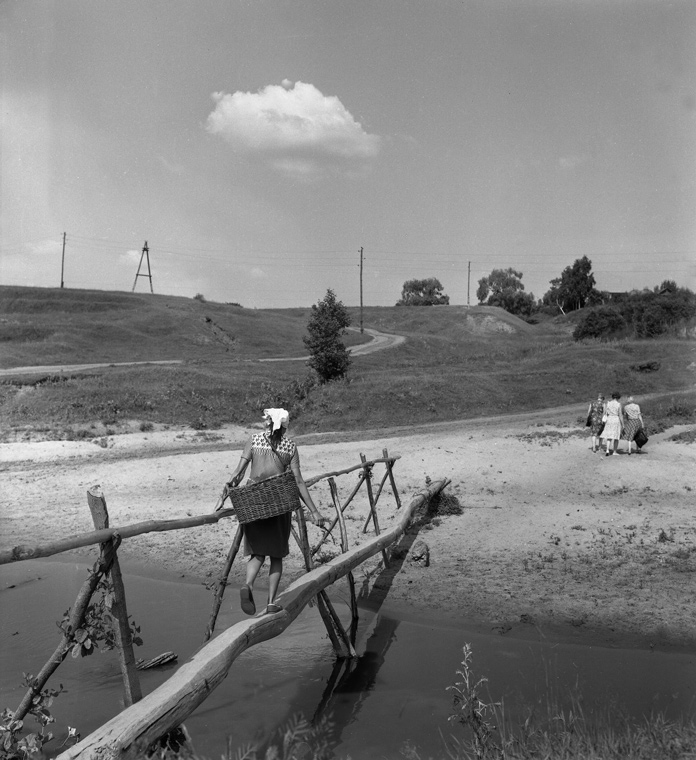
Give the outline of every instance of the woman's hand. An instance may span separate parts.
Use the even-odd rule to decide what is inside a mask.
[[[310,512],[308,519],[315,525],[319,527],[324,527],[329,521],[317,511],[315,512]]]

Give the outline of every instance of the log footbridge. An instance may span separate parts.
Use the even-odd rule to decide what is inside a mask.
[[[236,658],[248,648],[277,636],[286,630],[308,604],[315,600],[338,658],[355,657],[355,634],[357,630],[357,604],[352,571],[368,559],[381,552],[385,568],[389,563],[389,547],[400,540],[423,507],[451,482],[446,479],[430,482],[402,509],[392,470],[398,456],[392,456],[384,449],[382,458],[368,461],[362,454],[360,464],[339,472],[327,473],[306,481],[308,486],[327,479],[336,514],[318,546],[310,548],[302,509],[297,509],[293,534],[303,554],[307,572],[291,584],[278,598],[283,610],[237,622],[211,639],[227,578],[241,542],[242,530],[239,526],[217,585],[211,617],[204,636],[206,643],[165,682],[146,696],[141,695],[133,651],[124,590],[116,550],[124,538],[148,532],[183,529],[211,523],[234,515],[233,509],[219,509],[211,514],[175,520],[145,522],[121,528],[109,528],[105,499],[97,487],[86,492],[96,531],[38,547],[19,546],[0,553],[0,564],[53,555],[82,546],[101,544],[100,557],[78,595],[60,643],[31,686],[14,715],[18,721],[28,712],[32,701],[78,640],[85,611],[100,579],[107,575],[111,581],[110,609],[123,677],[126,708],[102,726],[58,756],[60,760],[84,760],[132,757],[178,727],[226,677]],[[369,510],[363,532],[372,524],[375,535],[353,550],[348,547],[343,511],[364,484],[367,491]],[[352,622],[350,632],[345,631],[324,589],[344,577],[349,581]],[[389,481],[401,518],[388,530],[381,532],[376,507],[384,486]],[[314,567],[313,556],[336,525],[340,528],[342,553],[330,562]],[[344,503],[340,503],[334,477],[360,469],[358,483]],[[375,491],[373,467],[385,465],[385,472]]]

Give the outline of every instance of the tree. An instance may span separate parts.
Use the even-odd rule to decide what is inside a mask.
[[[408,305],[449,305],[449,298],[446,294],[442,293],[443,286],[437,278],[428,278],[426,279],[414,279],[406,281],[403,286],[401,299],[396,304],[397,306]]]
[[[309,366],[316,371],[321,382],[325,383],[344,376],[351,363],[349,352],[341,340],[346,328],[351,324],[351,319],[343,303],[337,300],[334,292],[329,288],[324,299],[312,306],[312,311],[307,325],[308,335],[302,338],[310,353]]]
[[[476,294],[480,303],[500,307],[513,314],[524,316],[530,316],[536,308],[533,294],[524,292],[524,285],[522,281],[523,273],[511,268],[506,269],[494,269],[489,276],[480,279]]]
[[[555,305],[564,313],[582,308],[589,303],[595,303],[601,301],[601,296],[595,288],[595,278],[591,271],[593,265],[586,255],[575,261],[573,265],[565,268],[560,277],[550,281],[551,289],[543,296],[543,303],[549,305]]]

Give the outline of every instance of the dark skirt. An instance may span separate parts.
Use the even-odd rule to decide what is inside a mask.
[[[289,539],[291,528],[292,512],[287,512],[280,515],[243,524],[244,538],[244,555],[257,555],[281,558],[289,555]]]

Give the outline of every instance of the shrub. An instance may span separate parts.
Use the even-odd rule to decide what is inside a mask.
[[[589,312],[578,324],[573,333],[573,337],[576,341],[588,338],[606,338],[620,331],[626,327],[626,323],[624,318],[618,310],[612,307],[599,307]]]

